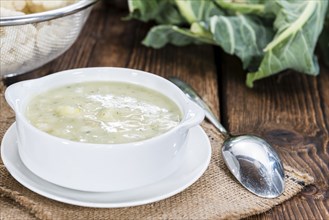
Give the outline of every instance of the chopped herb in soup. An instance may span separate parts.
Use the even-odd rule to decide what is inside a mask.
[[[144,140],[161,134],[176,126],[181,120],[181,111],[175,103],[163,94],[147,88],[128,83],[114,82],[89,82],[87,83],[79,83],[54,89],[38,95],[31,100],[27,108],[26,115],[30,122],[37,128],[55,136],[75,141],[93,143],[126,143]]]

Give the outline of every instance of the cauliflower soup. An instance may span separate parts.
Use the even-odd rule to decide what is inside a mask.
[[[26,110],[26,115],[31,124],[41,130],[58,137],[74,141],[90,143],[109,144],[127,143],[144,140],[162,134],[176,126],[180,123],[182,116],[180,109],[174,102],[164,95],[156,91],[140,86],[128,83],[116,82],[84,82],[65,86],[53,89],[32,98],[29,103]]]

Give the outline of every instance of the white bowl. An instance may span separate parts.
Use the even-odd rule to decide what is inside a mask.
[[[5,95],[6,100],[15,112],[17,125],[19,154],[23,162],[33,173],[46,180],[61,186],[78,190],[98,192],[125,190],[147,185],[159,181],[174,172],[180,165],[182,157],[185,151],[185,144],[190,128],[199,124],[204,118],[204,113],[202,109],[187,98],[181,90],[169,81],[156,75],[137,70],[121,68],[85,68],[65,71],[37,79],[19,82],[7,88]],[[115,81],[132,83],[153,89],[167,96],[178,105],[183,115],[182,120],[176,127],[158,136],[142,141],[123,144],[96,144],[76,142],[53,136],[38,129],[29,123],[25,115],[26,107],[32,97],[55,87],[86,81]]]

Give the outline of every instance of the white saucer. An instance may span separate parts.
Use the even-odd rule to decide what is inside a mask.
[[[41,195],[51,199],[65,203],[81,206],[106,208],[127,207],[146,204],[158,201],[174,195],[182,191],[191,185],[200,178],[207,168],[209,164],[211,155],[211,146],[208,138],[206,134],[200,126],[192,128],[190,132],[185,155],[181,167],[171,175],[159,182],[143,187],[130,190],[114,192],[100,193],[80,191],[64,188],[46,181],[33,174],[22,162],[18,154],[15,122],[7,131],[3,138],[1,146],[1,156],[4,164],[10,173],[16,180],[29,189]]]

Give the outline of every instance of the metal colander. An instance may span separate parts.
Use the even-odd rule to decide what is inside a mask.
[[[6,16],[6,10],[2,9],[0,21],[0,77],[8,77],[22,74],[35,69],[47,63],[56,58],[66,51],[76,40],[84,24],[88,17],[92,7],[98,0],[81,0],[73,4],[59,9],[44,12],[26,15],[21,15],[18,11],[17,15]]]

